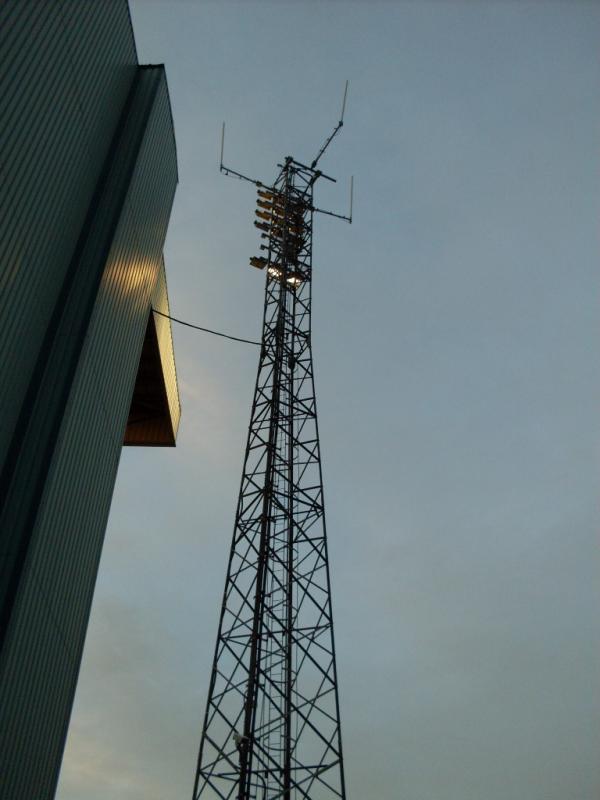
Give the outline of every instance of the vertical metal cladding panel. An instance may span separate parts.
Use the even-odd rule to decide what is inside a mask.
[[[0,384],[2,391],[0,422],[0,461],[1,465],[51,315],[136,69],[137,60],[126,0],[105,0],[101,3],[78,3],[68,0],[41,3],[36,0],[5,0],[0,7],[0,183],[3,189],[0,201]]]
[[[101,550],[136,371],[152,301],[158,294],[164,303],[164,275],[162,271],[162,249],[177,179],[176,158],[166,83],[162,68],[143,69],[144,81],[160,80],[134,171],[104,271],[49,474],[11,625],[14,630],[0,694],[4,723],[0,731],[0,759],[6,770],[0,790],[1,800],[47,800],[53,796],[73,698]]]
[[[178,429],[181,413],[171,325],[170,320],[159,314],[154,315],[163,375],[165,380],[167,399],[174,436],[177,436]],[[152,307],[165,314],[170,314],[170,310],[164,264],[164,260],[161,265],[152,300]]]
[[[120,381],[107,381],[103,386],[103,394],[106,405],[112,409],[119,408],[119,415],[113,417],[118,435],[122,442],[153,294],[162,268],[162,247],[166,233],[168,218],[177,179],[177,167],[168,94],[163,68],[155,68],[160,70],[162,77],[156,99],[150,128],[157,133],[145,139],[139,164],[152,164],[152,170],[140,170],[136,175],[135,185],[127,205],[135,231],[137,246],[135,262],[130,265],[126,254],[109,259],[101,288],[103,303],[98,307],[93,323],[94,335],[103,341],[104,347],[95,354],[95,363],[98,374],[109,374],[110,370],[127,377]],[[120,328],[116,328],[113,323],[116,318],[122,321]]]

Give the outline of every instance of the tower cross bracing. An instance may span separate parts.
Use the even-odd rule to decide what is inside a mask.
[[[323,488],[311,344],[312,242],[314,184],[322,174],[315,166],[340,124],[310,167],[287,157],[273,185],[259,183],[255,225],[261,233],[263,255],[249,260],[252,266],[265,270],[266,278],[262,339],[242,475],[194,787],[193,800],[255,800],[332,800],[345,797],[343,762]],[[246,177],[222,166],[222,171],[242,178]]]

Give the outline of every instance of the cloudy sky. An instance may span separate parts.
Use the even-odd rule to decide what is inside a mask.
[[[250,339],[259,336],[264,278],[247,263],[258,251],[251,186],[218,176],[220,124],[227,120],[226,157],[231,166],[269,180],[282,156],[310,159],[337,120],[345,79],[350,80],[345,126],[322,165],[341,182],[320,187],[319,205],[344,211],[349,174],[355,174],[355,225],[319,217],[315,229],[314,350],[327,506],[348,800],[596,800],[600,793],[600,584],[598,572],[598,421],[600,395],[599,176],[600,4],[592,2],[193,2],[132,0],[132,16],[141,63],[166,63],[178,146],[180,180],[165,250],[173,315]],[[183,413],[176,450],[126,449],[122,456],[59,791],[59,800],[180,800],[191,793],[257,361],[255,348],[175,327],[174,331]]]

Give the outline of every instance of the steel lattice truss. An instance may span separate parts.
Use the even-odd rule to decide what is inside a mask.
[[[323,492],[311,346],[312,200],[313,185],[321,173],[287,158],[273,187],[259,185],[256,226],[262,231],[264,257],[251,259],[251,265],[267,270],[262,344],[242,477],[193,797],[284,800],[345,798],[343,766]]]

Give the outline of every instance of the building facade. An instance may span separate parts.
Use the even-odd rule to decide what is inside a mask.
[[[169,319],[152,311],[169,312],[162,251],[177,181],[175,141],[164,67],[138,65],[127,0],[76,1],[3,0],[0,9],[0,446],[0,800],[45,800],[54,796],[75,689],[104,535],[122,445],[174,445],[179,419],[179,403]]]

